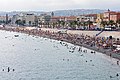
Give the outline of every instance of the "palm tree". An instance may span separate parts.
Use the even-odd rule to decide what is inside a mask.
[[[77,25],[79,28],[81,26],[81,22],[78,22]]]
[[[107,24],[108,26],[108,22],[107,21],[103,21],[102,20],[101,25],[103,25],[104,28]]]
[[[65,23],[64,21],[63,21],[61,21],[61,25],[63,26],[64,29]]]
[[[78,21],[74,21],[74,25],[75,25],[77,29],[78,27]]]
[[[89,29],[90,29],[90,25],[93,25],[93,22],[89,20],[88,19],[87,24]]]
[[[75,24],[76,26],[76,22],[75,21],[71,21],[70,23],[70,27],[73,29],[76,29]]]
[[[87,22],[81,22],[81,26],[85,29],[86,29],[86,25],[88,25]]]
[[[60,28],[61,23],[60,19],[59,21],[58,19],[58,25]]]
[[[57,24],[55,23],[57,22],[52,22],[51,24],[52,28],[55,28]]]
[[[120,19],[116,21],[118,22],[116,23],[120,24]]]
[[[120,27],[120,19],[118,20],[117,21],[116,23],[119,24],[116,26]]]

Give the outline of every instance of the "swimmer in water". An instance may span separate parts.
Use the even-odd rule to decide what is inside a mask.
[[[8,66],[8,72],[10,72],[10,68]]]
[[[118,77],[119,75],[117,72],[116,76]]]

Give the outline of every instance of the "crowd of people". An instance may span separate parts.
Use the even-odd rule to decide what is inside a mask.
[[[120,45],[119,47],[120,43],[120,39],[118,38],[113,38],[112,36],[106,37],[93,36],[85,35],[81,33],[79,36],[79,34],[61,33],[50,31],[49,30],[45,31],[44,31],[40,29],[29,29],[17,27],[18,28],[13,27],[15,28],[10,27],[12,28],[2,27],[0,27],[1,30],[4,30],[16,32],[26,33],[26,34],[38,36],[43,37],[54,39],[64,41],[75,44],[76,45],[84,46],[85,47],[99,51],[105,53],[109,53],[110,56],[112,56],[112,53],[116,53],[119,54],[120,52]]]

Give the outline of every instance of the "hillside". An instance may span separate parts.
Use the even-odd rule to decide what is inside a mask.
[[[75,16],[85,14],[91,14],[102,13],[106,11],[107,10],[93,9],[77,9],[73,10],[61,10],[53,11],[54,12],[55,16],[73,16],[74,15]],[[1,17],[2,16],[8,14],[10,16],[21,13],[33,13],[37,15],[39,15],[45,13],[50,14],[52,11],[50,12],[46,12],[36,11],[15,11],[11,12],[0,12]]]

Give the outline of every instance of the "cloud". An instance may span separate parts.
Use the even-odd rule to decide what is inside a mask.
[[[88,8],[88,9],[91,8],[106,9],[110,8],[111,9],[120,9],[120,0],[0,0],[0,4],[1,4],[0,10],[7,11],[22,10],[27,10],[27,11],[31,10],[35,10],[42,11],[40,10],[47,11],[62,9],[72,9],[85,8],[83,9]]]

